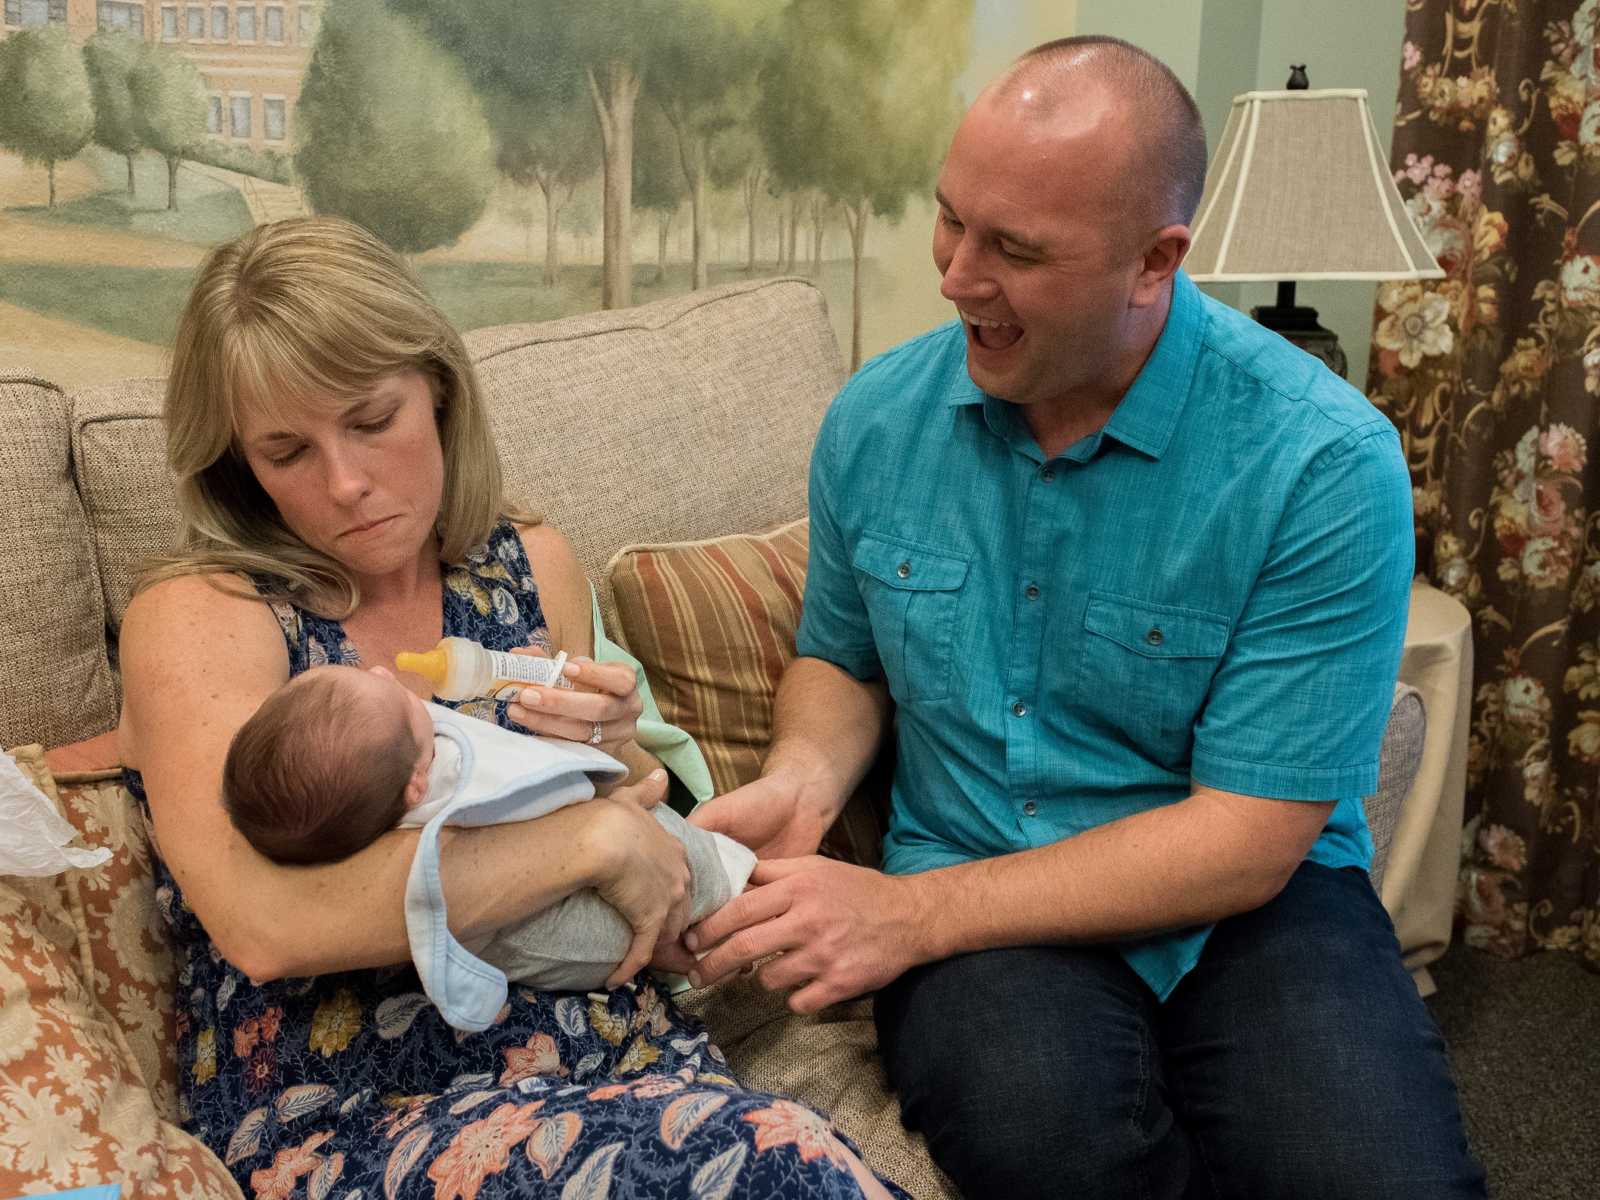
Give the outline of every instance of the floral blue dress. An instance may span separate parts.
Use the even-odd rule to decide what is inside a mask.
[[[861,1194],[843,1159],[844,1140],[823,1117],[796,1102],[746,1090],[728,1075],[721,1051],[644,974],[611,994],[544,994],[513,986],[496,1024],[478,1034],[462,1034],[442,1022],[410,965],[254,984],[221,957],[158,857],[158,900],[180,964],[177,1027],[183,1121],[230,1167],[246,1195],[263,1200],[476,1200],[480,1197],[835,1197]],[[500,650],[537,643],[548,634],[525,552],[516,530],[502,522],[481,549],[444,573],[444,630]],[[338,622],[277,602],[293,675],[319,663],[356,663],[358,655]],[[477,702],[456,706],[511,726],[501,703]],[[147,804],[138,774],[129,770],[125,782]]]

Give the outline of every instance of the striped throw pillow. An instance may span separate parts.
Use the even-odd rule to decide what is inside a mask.
[[[641,662],[664,719],[689,733],[704,752],[718,795],[757,779],[771,734],[773,698],[786,665],[793,659],[803,596],[809,525],[804,517],[762,534],[735,535],[697,542],[630,546],[618,551],[607,567],[626,646]],[[887,764],[878,765],[824,841],[823,852],[850,861],[877,866],[887,813]]]
[[[800,616],[808,543],[808,523],[803,518],[761,535],[739,535],[698,542],[625,547],[613,559],[609,568],[618,614],[629,650],[641,661],[664,719],[688,732],[702,748],[719,794],[757,778],[771,731],[772,699],[784,669],[795,654],[795,638]]]

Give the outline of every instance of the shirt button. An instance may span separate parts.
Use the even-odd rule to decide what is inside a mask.
[[[1047,483],[1052,481],[1055,476],[1055,470],[1053,466],[1046,465],[1039,470],[1039,477],[1042,481]]]
[[[1032,817],[1037,814],[1037,804],[1030,800],[1023,805],[1023,811],[1025,815]]]
[[[1041,594],[1039,587],[1033,584],[1029,584],[1025,589],[1025,595],[1028,600],[1037,600]]]
[[[903,561],[896,569],[896,573],[899,578],[904,579],[909,577],[911,573],[911,565],[909,561]]]
[[[1018,717],[1025,717],[1028,711],[1027,706],[1020,700],[1014,703],[1011,708],[1012,713]]]
[[[1164,636],[1159,627],[1152,627],[1147,633],[1145,639],[1150,646],[1159,646],[1163,644],[1164,640]]]

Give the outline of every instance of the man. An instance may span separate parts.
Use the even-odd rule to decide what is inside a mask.
[[[758,976],[803,1012],[874,989],[883,1057],[908,1125],[926,1132],[932,1154],[967,1196],[1482,1196],[1438,1036],[1400,962],[1391,927],[1365,875],[1372,851],[1359,800],[1372,790],[1403,637],[1412,554],[1409,480],[1393,427],[1353,389],[1255,323],[1202,296],[1181,270],[1206,163],[1195,103],[1165,66],[1124,42],[1078,37],[1036,48],[986,90],[961,123],[939,178],[934,257],[960,318],[867,364],[830,408],[812,458],[810,562],[798,654],[779,690],[773,743],[760,781],[700,808],[695,820],[749,843],[763,859],[753,889],[691,933],[703,981],[776,952]],[[874,756],[893,698],[898,756],[883,874],[810,856]]]

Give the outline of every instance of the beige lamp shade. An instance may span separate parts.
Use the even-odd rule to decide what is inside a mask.
[[[1210,169],[1197,215],[1186,270],[1195,281],[1392,280],[1444,277],[1407,211],[1391,176],[1372,122],[1365,89],[1252,91],[1236,97]]]

